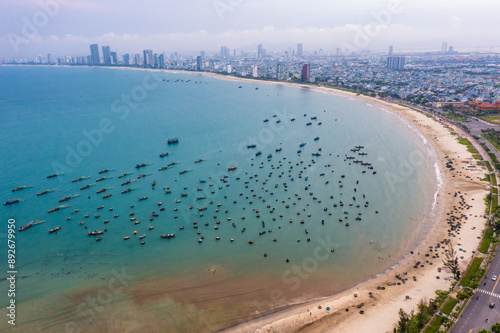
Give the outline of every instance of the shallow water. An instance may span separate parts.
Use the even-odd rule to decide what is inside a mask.
[[[297,302],[329,295],[384,272],[419,240],[414,230],[422,230],[436,191],[434,163],[418,133],[395,116],[365,102],[307,89],[255,82],[238,82],[195,74],[90,68],[2,66],[0,70],[0,132],[2,137],[0,187],[3,200],[22,198],[20,203],[0,207],[2,219],[14,218],[18,228],[35,219],[47,221],[17,234],[18,295],[20,322],[41,321],[45,330],[70,331],[73,324],[86,329],[119,330],[118,323],[153,330],[167,324],[174,330],[212,331]],[[131,277],[119,291],[109,289],[109,284],[118,271]],[[84,305],[85,296],[100,293],[112,296],[97,304],[105,309]],[[62,204],[57,201],[71,194],[81,195],[63,203],[71,207],[48,214],[47,210]],[[346,155],[372,164],[372,169],[345,159]],[[99,243],[87,231],[106,230]],[[166,138],[179,137],[179,144],[167,145]],[[28,184],[34,187],[15,192],[11,189]],[[158,237],[163,233],[176,233],[170,240]],[[173,162],[180,162],[162,172],[157,169]],[[60,225],[62,229],[50,235],[46,230]],[[47,188],[56,191],[40,196],[35,194]],[[61,171],[64,175],[49,179],[45,176]],[[136,170],[136,164],[145,162],[152,164]],[[138,180],[126,186],[119,185],[127,179]],[[93,313],[97,319],[90,324],[85,321]],[[350,150],[358,145],[365,146],[358,153]],[[75,183],[71,180],[84,176],[92,177]],[[141,224],[131,222],[130,210]],[[106,168],[114,170],[102,175],[97,172]],[[197,208],[208,206],[201,217]],[[136,238],[145,233],[144,245]],[[135,188],[129,193],[120,194],[127,187]],[[148,220],[154,210],[160,216]],[[257,144],[256,149],[247,149],[247,144]],[[312,156],[321,146],[320,157]],[[125,171],[133,174],[118,179]],[[96,182],[103,175],[111,178]],[[127,322],[120,314],[128,313]],[[94,185],[81,191],[85,184]],[[161,152],[170,154],[160,159]]]

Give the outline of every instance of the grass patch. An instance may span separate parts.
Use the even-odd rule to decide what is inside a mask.
[[[449,119],[461,122],[468,122],[468,119],[464,117],[457,114],[453,114],[449,113],[444,115],[446,116],[445,117]]]
[[[495,174],[491,174],[490,178],[491,180],[492,186],[496,187],[497,186],[497,182]]]
[[[485,178],[480,180],[484,181],[489,182],[491,181],[490,178],[490,174],[485,174]]]
[[[490,228],[486,229],[486,230],[480,246],[478,250],[482,253],[487,253],[488,250],[492,239],[491,239],[493,235],[493,229]]]
[[[495,124],[500,124],[500,115],[492,115],[488,116],[481,116],[477,117],[488,122]]]
[[[442,312],[448,315],[449,315],[454,308],[458,302],[458,300],[454,298],[450,297],[444,305],[441,311]]]
[[[481,264],[483,260],[483,258],[475,258],[467,271],[464,275],[462,279],[461,284],[462,286],[467,287],[469,286],[473,278],[476,274],[479,269]],[[483,241],[486,237],[486,234],[483,239]],[[492,231],[494,230],[490,229],[492,233]],[[489,247],[489,243],[488,241],[488,245]],[[483,245],[482,243],[481,246]]]
[[[500,143],[493,138],[494,137],[485,133],[483,133],[482,136],[491,144],[498,150],[500,150]]]
[[[478,155],[480,158],[478,159],[482,159],[483,158],[479,156],[481,156],[477,150],[467,138],[460,138],[458,141],[459,143],[464,145],[467,146],[467,151],[474,155]]]
[[[431,322],[429,326],[422,332],[426,333],[430,333],[437,332],[444,322],[445,320],[445,318],[440,316],[436,316]]]
[[[488,162],[490,161],[484,161],[486,162],[486,166],[488,170],[490,173],[494,171],[493,170],[490,163]]]

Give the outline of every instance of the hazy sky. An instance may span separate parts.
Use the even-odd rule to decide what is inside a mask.
[[[333,51],[338,47],[351,49],[386,50],[389,44],[396,50],[440,49],[444,41],[458,49],[500,47],[500,19],[500,0],[386,0],[307,0],[184,0],[180,1],[160,0],[1,0],[0,28],[0,57],[21,58],[51,53],[55,56],[89,55],[89,44],[110,45],[112,51],[137,53],[149,47],[156,52],[217,52],[222,44],[232,49],[256,50],[257,44],[262,43],[268,51],[284,50],[302,41],[305,53],[322,48],[326,51]]]

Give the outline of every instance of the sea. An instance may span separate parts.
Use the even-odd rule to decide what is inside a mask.
[[[329,296],[382,274],[399,262],[431,230],[437,192],[440,182],[433,150],[411,123],[363,99],[315,89],[256,81],[244,81],[192,72],[176,72],[114,68],[46,66],[0,66],[0,201],[19,199],[17,203],[0,206],[0,243],[4,252],[0,285],[2,306],[8,306],[9,271],[16,271],[16,325],[13,329],[2,319],[0,330],[55,332],[157,332],[213,332],[309,301]],[[8,237],[15,242],[14,266],[7,267]],[[9,234],[9,224],[15,226],[14,239]],[[36,220],[27,230],[18,230]],[[166,143],[176,137],[178,143]]]

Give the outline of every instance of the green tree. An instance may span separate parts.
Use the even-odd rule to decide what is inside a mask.
[[[500,333],[500,323],[495,323],[497,324],[492,325],[491,329],[493,333]]]
[[[394,328],[394,333],[410,333],[410,329],[411,319],[413,314],[412,312],[409,314],[405,312],[401,307],[398,312],[399,316],[399,320],[395,329]]]

